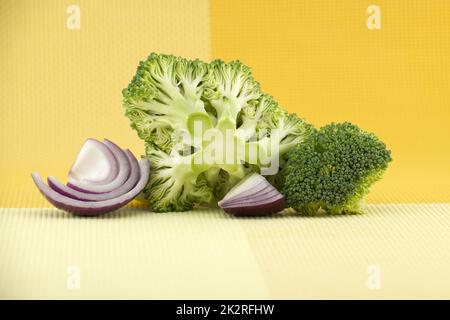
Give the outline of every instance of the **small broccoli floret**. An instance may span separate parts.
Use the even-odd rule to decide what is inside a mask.
[[[279,152],[281,155],[285,154],[299,144],[306,140],[311,135],[314,130],[313,126],[307,123],[302,119],[298,118],[295,114],[291,114],[284,117],[279,117],[273,127],[279,130],[278,140],[279,146]]]
[[[151,134],[155,128],[169,128],[183,130],[188,129],[187,119],[191,116],[207,116],[203,103],[200,98],[203,90],[203,84],[208,68],[206,64],[198,60],[191,61],[170,55],[159,55],[152,53],[147,60],[140,63],[135,76],[127,88],[123,90],[124,104],[126,108],[125,114],[132,120],[132,126],[138,133],[141,138],[147,141],[152,141]]]
[[[241,180],[240,178],[229,174],[228,172],[223,169],[217,167],[213,167],[204,172],[205,177],[208,183],[208,186],[211,188],[216,200],[217,199],[222,199],[226,194],[235,184]],[[247,174],[252,171],[250,169],[244,168],[244,173]]]
[[[205,90],[203,94],[206,99],[210,100],[211,104],[216,110],[218,123],[231,121],[234,125],[237,117],[241,109],[253,101],[255,101],[261,96],[261,92],[259,83],[253,79],[250,68],[246,66],[239,61],[234,61],[227,63],[220,60],[216,60],[210,63],[209,72],[206,79]]]
[[[161,150],[156,145],[146,144],[146,156],[150,161],[152,173],[149,182],[144,191],[145,197],[150,201],[153,211],[157,212],[180,211],[190,210],[195,204],[205,204],[210,202],[213,198],[213,194],[211,189],[208,185],[204,174],[198,174],[193,171],[190,164],[186,162],[186,158],[191,156],[181,156],[176,153],[168,154]]]
[[[304,214],[315,214],[321,212],[329,214],[337,214],[360,213],[364,212],[364,198],[367,194],[372,184],[381,178],[391,159],[390,151],[386,149],[386,145],[373,134],[364,131],[352,124],[347,122],[338,124],[332,123],[313,133],[305,142],[298,145],[294,150],[289,153],[289,158],[286,165],[282,170],[283,182],[282,189],[289,206]]]

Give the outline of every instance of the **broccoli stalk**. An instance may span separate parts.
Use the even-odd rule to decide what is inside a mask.
[[[271,144],[280,145],[280,155],[285,154],[298,143],[304,141],[312,131],[311,126],[295,116],[289,116],[272,98],[261,91],[259,83],[253,79],[250,69],[238,61],[227,63],[217,60],[207,64],[198,60],[192,61],[169,55],[160,55],[152,53],[147,60],[140,63],[135,76],[127,88],[123,90],[125,113],[131,120],[131,126],[146,143],[146,156],[150,161],[152,168],[149,182],[144,194],[149,201],[154,211],[164,212],[189,210],[196,205],[210,202],[215,198],[219,199],[236,183],[250,172],[261,170],[276,154],[271,154]],[[205,133],[220,133],[217,137],[229,137],[230,131],[232,141],[241,152],[236,152],[230,161],[223,161],[224,152],[229,141],[218,141],[205,139]],[[252,156],[250,150],[258,150],[257,157]],[[201,131],[196,130],[197,123],[201,123]],[[203,161],[204,158],[213,156],[211,161]]]
[[[321,212],[331,214],[364,213],[364,198],[373,184],[381,178],[391,159],[390,151],[386,149],[386,145],[373,134],[365,132],[351,123],[345,123],[337,124],[333,123],[323,127],[310,136],[307,141],[299,145],[289,153],[289,159],[282,171],[282,190],[287,199],[288,204],[299,212],[305,214],[315,214]]]

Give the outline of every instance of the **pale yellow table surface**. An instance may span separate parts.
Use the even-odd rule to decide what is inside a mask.
[[[450,298],[450,204],[426,205],[371,205],[367,215],[310,218],[289,215],[272,218],[258,218],[240,219],[230,217],[217,210],[198,210],[193,212],[158,214],[130,208],[99,218],[77,218],[55,209],[0,209],[0,298],[181,298],[185,299],[236,298],[282,298],[286,299],[325,298]],[[80,289],[70,289],[67,285],[73,265],[79,270]],[[375,266],[380,287],[368,287]]]

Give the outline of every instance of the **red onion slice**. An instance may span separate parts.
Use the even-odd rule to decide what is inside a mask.
[[[279,198],[284,197],[276,190],[269,190],[271,191],[267,193],[262,195],[258,194],[256,194],[252,197],[251,197],[238,201],[225,204],[221,204],[221,208],[240,206],[250,206],[253,204],[258,204],[269,203],[278,199]]]
[[[235,199],[239,198],[242,194],[258,192],[262,188],[267,187],[267,180],[262,176],[256,173],[252,173],[240,181],[225,195],[221,201],[222,203],[227,201],[230,199]],[[249,183],[251,182],[252,188],[248,188]]]
[[[57,208],[79,215],[94,216],[115,210],[125,205],[136,197],[144,188],[148,182],[150,170],[150,165],[147,159],[143,159],[139,161],[140,174],[140,178],[136,185],[128,192],[116,198],[100,201],[83,201],[70,198],[55,191],[45,184],[38,173],[32,173],[32,177],[36,185],[45,198]]]
[[[101,201],[115,198],[131,190],[135,186],[139,179],[140,171],[138,161],[130,151],[131,150],[124,150],[131,167],[131,171],[129,176],[127,180],[123,185],[116,189],[110,192],[106,193],[97,194],[81,192],[71,188],[58,181],[57,179],[51,176],[48,177],[47,180],[49,187],[61,194],[74,199],[88,201]]]
[[[68,175],[70,181],[77,181],[92,184],[105,184],[114,180],[118,173],[119,169],[118,163],[112,151],[103,143],[95,139],[87,139],[81,148]]]
[[[86,183],[79,181],[69,181],[67,186],[78,191],[88,193],[93,193],[97,194],[102,193],[108,193],[118,188],[125,183],[129,175],[130,171],[130,165],[124,152],[116,144],[106,139],[102,143],[111,150],[118,162],[119,167],[119,171],[117,175],[114,180],[106,184],[92,184]]]
[[[247,207],[236,207],[224,208],[224,212],[238,216],[264,216],[273,214],[282,211],[286,206],[286,202],[284,197],[273,202]]]
[[[239,194],[239,196],[235,198],[225,200],[220,202],[221,206],[227,206],[244,201],[249,198],[251,199],[257,196],[261,196],[269,194],[273,192],[273,188],[270,187],[272,186],[265,186],[260,190],[256,190],[258,191],[253,192],[253,190]]]
[[[286,206],[286,202],[283,195],[270,184],[265,178],[258,174],[254,173],[245,178],[229,191],[229,192],[218,204],[225,212],[236,215],[243,216],[258,216],[269,215],[283,210]]]

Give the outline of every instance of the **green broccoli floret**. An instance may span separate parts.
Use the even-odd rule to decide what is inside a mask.
[[[196,204],[204,204],[208,203],[213,199],[213,195],[212,191],[208,185],[204,173],[200,174],[193,172],[190,165],[183,162],[183,156],[176,154],[168,154],[151,143],[146,144],[146,156],[149,160],[151,164],[151,172],[149,182],[144,190],[144,197],[150,201],[152,208],[155,212],[180,211],[190,210]]]
[[[364,198],[367,194],[372,184],[381,178],[391,159],[390,151],[386,149],[386,145],[373,134],[366,132],[351,123],[332,123],[323,127],[289,153],[289,158],[281,173],[283,178],[282,189],[289,205],[300,213],[307,214],[325,213],[330,214],[339,214],[360,213],[364,212]]]
[[[153,210],[162,212],[190,210],[195,205],[211,202],[214,198],[219,199],[232,187],[245,176],[254,171],[268,174],[275,166],[278,171],[278,162],[272,161],[276,156],[281,158],[297,144],[305,140],[312,131],[312,126],[293,115],[289,115],[272,98],[261,91],[259,83],[253,78],[250,68],[237,61],[227,63],[217,60],[208,64],[198,60],[192,61],[180,57],[152,53],[147,59],[139,64],[136,74],[127,88],[123,90],[125,114],[131,121],[131,126],[145,142],[146,156],[151,162],[150,180],[144,194],[149,201]],[[218,138],[207,140],[205,132],[215,134]],[[239,152],[228,152],[227,148],[231,143]],[[231,158],[224,161],[225,152]],[[202,130],[196,130],[198,122]],[[275,150],[274,145],[280,149]]]

